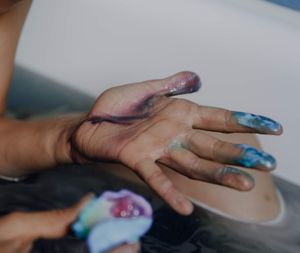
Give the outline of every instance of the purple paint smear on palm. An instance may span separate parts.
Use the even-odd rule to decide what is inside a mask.
[[[165,86],[153,93],[146,94],[142,97],[136,102],[135,102],[126,109],[121,111],[119,115],[102,114],[100,115],[90,115],[86,121],[88,121],[94,124],[105,122],[108,122],[118,124],[129,124],[134,121],[138,120],[143,119],[149,116],[152,108],[157,98],[164,96],[174,96],[178,95],[191,93],[195,92],[199,90],[201,86],[201,82],[199,76],[192,72],[183,72],[179,75],[175,75]]]

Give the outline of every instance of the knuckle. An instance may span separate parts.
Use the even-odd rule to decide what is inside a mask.
[[[161,192],[161,196],[165,199],[167,199],[171,192],[172,194],[173,190],[173,187],[171,186],[166,187],[162,188]]]
[[[200,177],[199,172],[197,173],[192,170],[190,170],[186,172],[185,176],[189,178],[190,179],[194,180],[198,180],[201,179],[201,175]]]
[[[225,142],[222,141],[217,139],[214,143],[212,148],[212,152],[211,157],[213,160],[216,160],[218,156],[218,155],[222,149],[223,150],[225,147]]]
[[[193,103],[185,99],[179,98],[172,98],[173,106],[179,110],[182,111],[190,112],[191,110],[191,106],[192,108]]]
[[[230,128],[231,116],[232,114],[230,110],[224,109],[224,128],[225,132],[229,131],[228,129]]]
[[[218,183],[219,184],[223,184],[223,183],[225,179],[226,172],[226,168],[225,167],[221,167],[217,169],[216,170],[214,174],[213,173],[213,178],[214,182]]]
[[[196,178],[200,176],[199,175],[201,170],[201,162],[198,157],[195,156],[195,157],[190,158],[188,166],[187,171],[188,176],[192,178]]]
[[[194,143],[194,141],[196,133],[193,131],[188,131],[185,136],[186,142],[190,145],[192,146]]]
[[[145,181],[150,184],[152,184],[156,182],[162,181],[162,180],[164,176],[162,172],[158,170],[153,172],[149,175],[149,176],[145,178]]]

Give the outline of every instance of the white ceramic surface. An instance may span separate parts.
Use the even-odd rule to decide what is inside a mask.
[[[277,157],[279,165],[276,173],[296,183],[300,183],[300,170],[298,166],[300,131],[300,104],[299,100],[300,90],[300,13],[282,7],[258,0],[125,0],[36,0],[33,5],[24,30],[17,56],[17,62],[47,76],[94,95],[101,92],[110,86],[166,76],[181,70],[191,70],[200,74],[203,84],[202,90],[198,93],[187,97],[199,103],[269,115],[283,123],[286,133],[281,137],[260,137],[265,149]]]

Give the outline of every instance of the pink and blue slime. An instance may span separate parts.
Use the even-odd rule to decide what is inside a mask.
[[[72,228],[77,238],[82,239],[87,238],[87,243],[91,253],[98,253],[105,252],[119,245],[126,243],[133,243],[138,241],[150,228],[152,224],[152,209],[149,203],[142,197],[128,190],[122,190],[118,192],[105,191],[101,196],[90,201],[81,212],[77,220],[73,225]]]

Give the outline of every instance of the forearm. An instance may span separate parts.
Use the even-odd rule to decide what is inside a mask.
[[[43,169],[52,167],[61,164],[71,163],[70,150],[70,138],[73,131],[80,123],[82,119],[82,115],[74,115],[72,116],[65,116],[60,118],[40,120],[38,121],[20,121],[2,118],[0,120],[0,158],[0,174],[7,176],[19,176]]]
[[[28,11],[32,0],[25,0],[19,3],[19,1],[15,0],[8,0],[4,1],[0,0],[0,115],[5,113],[5,104],[7,93],[9,86],[14,64],[14,59],[19,36]]]

